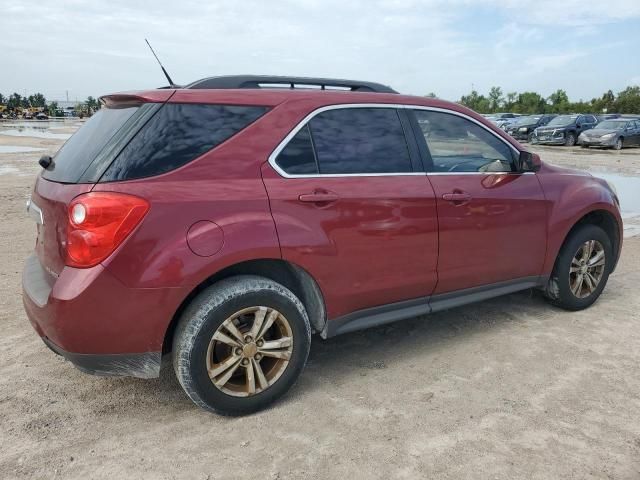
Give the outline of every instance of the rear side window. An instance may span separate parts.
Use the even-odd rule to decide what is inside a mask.
[[[134,114],[139,110],[138,106],[126,108],[102,108],[95,114],[63,145],[54,158],[53,167],[42,171],[42,177],[48,180],[66,183],[75,183],[79,181],[83,174],[89,167],[98,154]]]
[[[309,124],[318,162],[320,174],[360,174],[383,173],[403,173],[412,171],[411,161],[403,129],[397,111],[390,108],[348,108],[325,111],[312,118]]]
[[[186,164],[224,141],[246,127],[265,113],[267,107],[188,104],[165,104],[142,128],[120,153],[107,169],[100,181],[126,180],[147,177],[167,172]]]
[[[292,175],[309,174],[317,174],[318,170],[308,125],[305,125],[289,142],[277,157],[277,165],[288,174]]]

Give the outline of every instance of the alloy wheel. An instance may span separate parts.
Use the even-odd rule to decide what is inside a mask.
[[[588,240],[579,247],[572,259],[570,268],[569,279],[570,289],[574,296],[578,298],[585,298],[591,295],[596,289],[600,283],[604,274],[606,261],[604,247],[598,240]]]
[[[212,337],[207,350],[206,365],[209,378],[218,389],[229,395],[239,397],[248,397],[264,391],[276,382],[287,368],[293,350],[294,340],[291,327],[287,319],[278,310],[263,306],[256,306],[243,309],[228,317],[218,328]]]
[[[615,146],[614,145],[615,150],[621,150],[623,146],[623,140],[620,138],[619,137],[616,141]]]

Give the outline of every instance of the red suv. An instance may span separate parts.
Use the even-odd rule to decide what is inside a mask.
[[[27,210],[37,224],[37,242],[23,273],[24,303],[30,322],[47,345],[84,371],[100,375],[158,376],[163,356],[171,353],[175,372],[187,395],[199,406],[227,415],[256,411],[284,394],[300,376],[308,356],[312,331],[323,338],[433,312],[529,288],[540,288],[553,304],[572,311],[588,307],[598,298],[617,262],[622,244],[622,225],[616,193],[608,183],[585,173],[547,165],[490,122],[463,106],[435,99],[401,95],[380,84],[342,80],[235,76],[203,79],[185,87],[104,96],[103,107],[51,159],[45,156]]]

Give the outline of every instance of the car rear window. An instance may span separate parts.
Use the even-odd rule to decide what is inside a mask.
[[[61,148],[54,157],[52,166],[42,172],[43,178],[53,181],[65,183],[75,183],[79,181],[83,174],[106,145],[131,117],[138,111],[139,107],[135,106],[126,108],[102,108],[87,121]]]
[[[140,130],[119,154],[106,170],[100,180],[100,182],[136,179],[161,174],[182,166],[223,142],[249,125],[266,112],[267,107],[191,104],[165,104]]]

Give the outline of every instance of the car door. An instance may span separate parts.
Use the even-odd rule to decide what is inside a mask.
[[[523,173],[515,171],[514,160],[518,153],[513,146],[480,122],[457,112],[424,108],[412,110],[415,120],[416,136],[420,142],[430,182],[436,195],[439,225],[438,283],[434,293],[438,294],[514,280],[532,278],[541,274],[546,250],[547,226],[547,207],[541,187],[535,174],[531,172]]]
[[[296,127],[272,154],[262,170],[279,238],[283,258],[305,269],[318,283],[323,293],[329,318],[335,318],[365,308],[427,297],[435,288],[438,244],[436,200],[420,162],[414,140],[408,143],[405,134],[413,135],[405,114],[392,107],[368,107],[364,105],[324,107],[313,113],[311,118]]]

